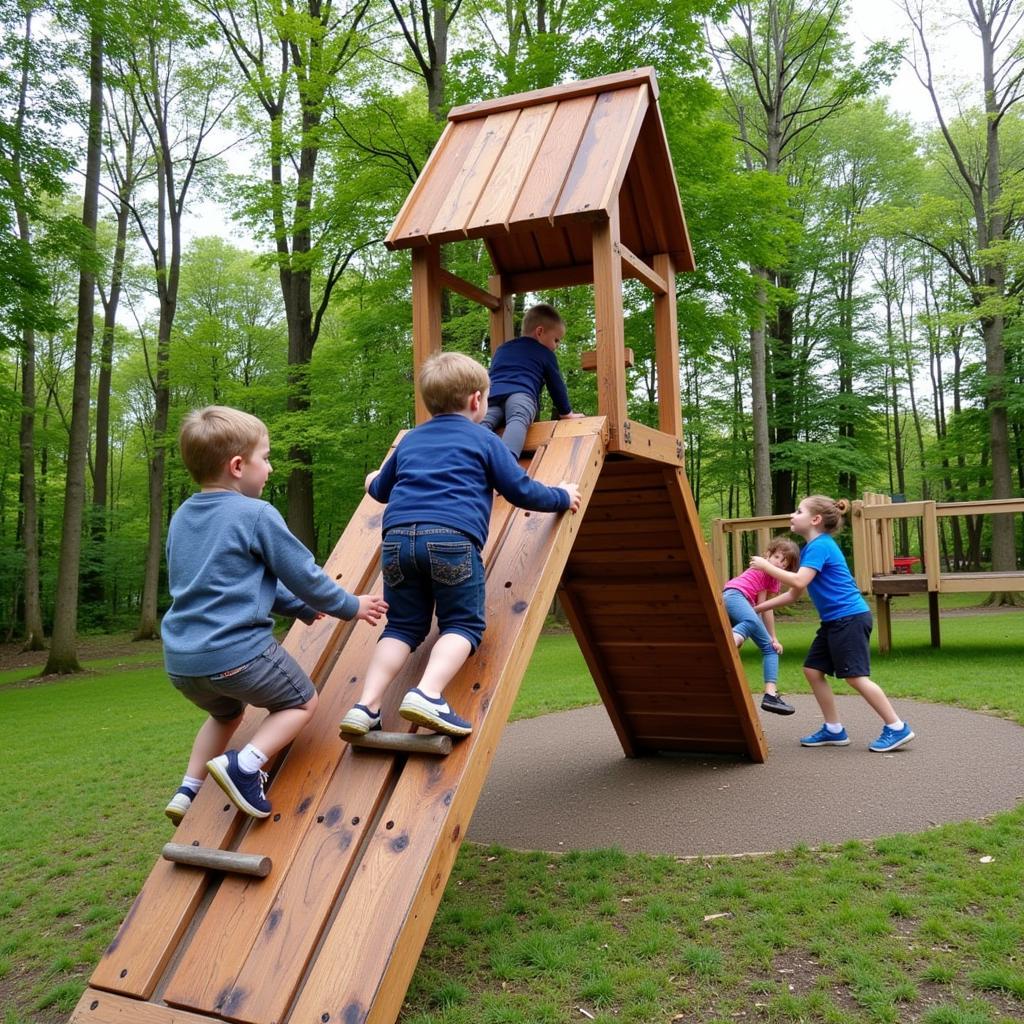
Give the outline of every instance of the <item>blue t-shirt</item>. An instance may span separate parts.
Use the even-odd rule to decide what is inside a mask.
[[[236,668],[259,655],[273,641],[271,612],[312,621],[318,610],[347,620],[358,614],[359,602],[317,566],[312,554],[289,530],[279,512],[267,502],[232,491],[211,491],[192,494],[176,511],[169,526],[166,546],[169,587],[173,601],[161,624],[166,670],[173,675],[206,676]]]
[[[826,622],[869,611],[868,607],[858,589],[842,552],[831,535],[822,534],[805,544],[801,551],[800,568],[809,567],[817,570],[817,575],[806,587],[822,621]]]
[[[528,393],[539,403],[542,387],[546,385],[558,414],[563,417],[572,411],[567,390],[554,353],[532,337],[524,336],[504,342],[494,354],[489,371],[490,380],[489,397],[497,399],[516,393]]]
[[[439,414],[406,434],[368,489],[374,500],[387,503],[382,524],[383,529],[416,523],[431,523],[449,527],[469,535],[480,549],[487,538],[494,489],[517,507],[547,512],[564,511],[571,504],[567,490],[547,486],[532,480],[498,436],[462,414]]]

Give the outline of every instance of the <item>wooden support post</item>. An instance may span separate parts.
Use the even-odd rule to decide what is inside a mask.
[[[417,425],[425,422],[431,417],[419,392],[418,381],[420,369],[427,358],[441,349],[441,312],[440,249],[437,244],[412,249],[412,310],[413,332],[413,366],[415,386],[415,412]]]
[[[875,597],[876,609],[876,618],[878,625],[878,636],[879,652],[885,654],[891,652],[891,630],[890,597],[886,594],[880,594]]]
[[[929,591],[928,595],[929,609],[930,637],[931,646],[937,649],[941,647],[939,604],[939,595],[937,591]]]
[[[717,575],[719,589],[728,578],[728,559],[726,543],[726,535],[724,527],[724,520],[720,518],[714,518],[711,525],[711,540],[712,562]]]
[[[248,854],[185,844],[168,843],[163,846],[162,855],[168,861],[189,866],[265,878],[272,869],[272,861],[270,857],[256,854]]]
[[[621,260],[615,248],[619,238],[619,220],[617,200],[611,205],[609,218],[594,224],[592,237],[593,255],[596,347],[598,355],[598,412],[608,419],[613,450],[619,450],[627,417],[626,402],[624,327],[623,316]]]
[[[448,735],[373,731],[359,737],[341,732],[341,740],[348,742],[353,748],[390,751],[402,754],[422,753],[438,756],[446,756],[452,752],[452,739]]]
[[[665,294],[656,294],[654,300],[654,326],[659,425],[660,430],[681,439],[683,429],[680,396],[678,331],[677,324],[677,307],[674,264],[669,254],[659,254],[654,257],[654,269],[665,282]]]
[[[492,355],[504,341],[512,338],[514,334],[513,302],[514,296],[502,275],[490,275],[488,279],[489,290],[492,295],[499,299],[499,308],[490,310],[490,339]]]

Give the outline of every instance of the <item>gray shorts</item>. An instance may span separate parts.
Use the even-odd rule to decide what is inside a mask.
[[[275,641],[255,658],[241,666],[210,676],[186,676],[170,675],[171,683],[188,699],[218,721],[230,721],[238,717],[247,705],[253,705],[274,712],[302,706],[312,699],[316,691],[310,679],[290,654]]]

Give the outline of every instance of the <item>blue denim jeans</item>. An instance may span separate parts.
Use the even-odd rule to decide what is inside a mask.
[[[474,542],[465,534],[439,524],[423,523],[391,527],[383,536],[381,557],[385,599],[388,603],[387,623],[381,635],[399,639],[415,650],[429,633],[432,616],[436,613],[440,633],[454,633],[464,636],[475,651],[480,642],[486,625],[484,616],[485,582],[482,560]]]
[[[747,599],[740,591],[728,587],[723,593],[723,601],[734,633],[752,640],[763,654],[763,677],[765,682],[777,682],[779,670],[779,657],[772,645],[772,640],[761,618]]]

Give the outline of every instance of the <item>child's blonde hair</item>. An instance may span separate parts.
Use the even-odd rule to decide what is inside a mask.
[[[430,356],[423,364],[419,376],[420,393],[427,408],[432,415],[460,412],[464,410],[470,397],[477,391],[486,392],[489,387],[489,377],[485,368],[469,356],[455,352],[442,352]]]
[[[524,314],[522,324],[522,332],[523,336],[530,335],[540,326],[554,328],[560,326],[564,328],[564,322],[555,308],[548,303],[539,303],[529,308]]]
[[[179,448],[183,462],[195,482],[202,485],[216,478],[230,459],[237,455],[248,457],[268,433],[265,425],[257,416],[229,407],[213,405],[194,410],[185,417],[179,431]]]
[[[785,557],[785,564],[784,568],[788,571],[793,572],[799,567],[800,559],[799,547],[795,542],[783,537],[776,537],[771,540],[764,553],[764,558],[770,558],[771,554],[780,553]]]
[[[836,500],[824,495],[813,495],[804,499],[801,503],[811,515],[821,515],[823,529],[830,534],[835,534],[841,531],[844,525],[844,516],[849,513],[851,506],[849,501],[845,499]]]

